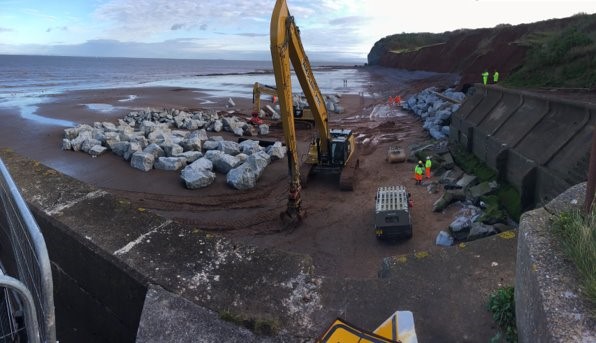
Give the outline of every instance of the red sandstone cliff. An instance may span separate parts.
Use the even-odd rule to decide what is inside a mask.
[[[369,65],[378,65],[403,69],[456,73],[461,75],[460,86],[469,83],[481,82],[481,73],[485,70],[489,71],[491,75],[495,69],[499,71],[502,79],[524,63],[529,47],[539,41],[541,37],[563,29],[574,24],[577,16],[567,18],[550,20],[529,24],[525,24],[514,26],[502,25],[492,28],[469,30],[461,30],[433,35],[427,33],[394,35],[386,37],[378,41],[371,50],[368,56]],[[421,41],[426,41],[427,45],[420,45]]]

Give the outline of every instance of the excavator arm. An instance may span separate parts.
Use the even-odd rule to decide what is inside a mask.
[[[325,102],[313,74],[310,63],[302,45],[299,28],[295,24],[294,19],[290,14],[285,0],[277,0],[273,10],[270,27],[270,45],[277,92],[279,99],[281,120],[288,152],[288,157],[290,180],[290,186],[287,210],[282,214],[282,218],[291,223],[298,223],[304,214],[301,205],[300,193],[301,189],[300,176],[300,165],[296,143],[295,117],[293,111],[293,104],[290,62],[292,66],[310,107],[318,135],[310,147],[308,163],[321,168],[327,167],[332,170],[344,169],[351,157],[355,143],[353,136],[349,130],[330,131],[328,125],[328,115]],[[351,177],[346,177],[342,174],[342,179],[349,179],[349,186],[345,189],[351,189]]]
[[[255,113],[259,113],[261,109],[260,100],[261,94],[263,93],[271,95],[276,97],[277,95],[277,90],[273,87],[267,85],[263,85],[257,82],[255,82],[253,88],[253,101],[254,105],[253,112]]]
[[[290,110],[292,105],[290,61],[313,114],[315,125],[318,130],[322,149],[325,154],[327,147],[329,130],[328,123],[328,115],[324,99],[312,71],[310,63],[302,45],[299,28],[295,25],[294,18],[289,13],[286,1],[278,0],[274,8],[270,28],[271,50],[272,57],[278,93],[280,97],[286,98],[290,104]],[[287,94],[279,93],[283,88]]]
[[[296,133],[293,109],[290,63],[292,62],[301,83],[306,80],[307,89],[311,89],[305,74],[309,73],[315,88],[316,83],[312,75],[308,61],[303,59],[306,69],[301,65],[298,55],[305,56],[299,37],[299,31],[291,17],[285,0],[278,0],[274,6],[270,26],[270,46],[280,108],[282,125],[287,148],[288,163],[290,182],[287,209],[281,216],[286,225],[297,225],[305,214],[301,207],[300,162],[298,157]],[[319,116],[315,115],[316,125],[326,125],[326,116],[323,121]],[[312,91],[307,95],[305,90],[309,104],[316,104],[311,102]],[[317,101],[324,103],[319,92]],[[313,114],[319,112],[315,110]]]

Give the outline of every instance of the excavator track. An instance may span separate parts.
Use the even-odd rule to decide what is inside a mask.
[[[339,182],[340,186],[340,190],[345,191],[353,191],[356,175],[357,170],[359,167],[359,159],[355,158],[351,158],[348,162],[344,167],[340,175],[340,180]]]

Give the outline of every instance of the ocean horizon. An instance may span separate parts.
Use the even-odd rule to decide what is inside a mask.
[[[266,84],[274,84],[274,80],[271,61],[234,60],[137,58],[121,57],[89,57],[26,55],[0,55],[0,105],[5,101],[16,96],[33,96],[43,94],[54,94],[77,90],[136,87],[157,86],[170,86],[214,90],[221,89],[216,84],[233,85],[249,84],[251,88],[255,81]],[[348,70],[357,68],[353,64],[322,62],[313,62],[312,67],[316,79],[329,84],[325,79],[329,77],[354,77],[346,74],[344,67]],[[343,80],[337,84],[344,84]]]
[[[41,120],[35,116],[39,104],[51,101],[51,96],[81,90],[151,87],[170,87],[195,89],[209,97],[252,98],[252,89],[255,82],[268,85],[276,85],[271,61],[178,59],[111,57],[87,57],[24,55],[0,55],[0,109],[19,109],[22,117]],[[369,73],[354,65],[339,63],[332,65],[328,62],[313,62],[311,66],[317,83],[323,94],[340,93],[345,94],[362,92],[371,82]],[[297,79],[292,77],[292,87],[294,92],[302,92]],[[55,123],[61,125],[66,123]]]

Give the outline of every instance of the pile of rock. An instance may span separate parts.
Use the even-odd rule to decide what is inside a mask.
[[[245,190],[254,188],[258,180],[263,174],[265,169],[272,161],[280,159],[284,157],[286,152],[286,147],[280,142],[276,142],[272,145],[266,148],[260,146],[258,141],[248,140],[238,143],[230,141],[226,141],[219,136],[209,138],[203,146],[206,151],[204,156],[184,168],[181,173],[181,178],[184,182],[187,188],[192,189],[202,188],[208,186],[215,180],[216,172],[226,175],[226,181],[228,185],[240,190]]]
[[[147,110],[130,112],[123,119],[124,122],[134,127],[139,127],[146,122],[151,122],[155,124],[164,124],[170,128],[174,128],[190,130],[204,129],[211,132],[217,132],[226,131],[231,132],[238,136],[248,136],[267,135],[270,127],[266,124],[262,124],[257,128],[250,124],[245,120],[234,115],[230,116],[224,116],[214,111],[199,111],[187,112],[182,110],[172,109],[165,110],[145,109]]]
[[[424,121],[423,129],[428,130],[431,136],[438,140],[445,139],[449,134],[449,127],[452,114],[460,108],[460,104],[466,96],[461,92],[457,92],[452,89],[448,89],[441,93],[438,93],[436,87],[432,87],[410,97],[403,103],[402,107],[407,110],[411,110]],[[452,101],[446,100],[451,99]]]
[[[429,155],[433,163],[433,175],[439,178],[438,182],[423,182],[429,193],[437,193],[442,186],[443,194],[433,205],[433,212],[441,212],[454,203],[458,203],[462,208],[447,229],[440,231],[436,239],[436,245],[449,246],[459,242],[469,241],[506,231],[513,229],[516,225],[499,207],[497,202],[487,204],[481,200],[494,196],[498,189],[499,185],[496,181],[490,181],[480,182],[477,176],[465,173],[455,164],[446,140],[431,144],[412,145],[407,149],[411,152],[407,160],[414,163],[419,160],[423,160]]]
[[[442,211],[454,202],[458,202],[462,207],[455,219],[445,231],[440,231],[436,239],[436,245],[449,246],[459,242],[471,241],[476,239],[511,230],[515,227],[515,223],[506,216],[502,216],[496,217],[489,214],[488,206],[498,206],[498,204],[493,204],[489,205],[480,200],[484,197],[494,194],[499,185],[496,181],[492,181],[478,182],[478,178],[473,175],[467,174],[455,167],[445,172],[440,178],[439,183],[443,185],[444,193],[433,205],[433,211],[438,212]]]
[[[285,157],[286,149],[281,142],[276,142],[266,148],[260,146],[258,141],[246,140],[240,143],[225,140],[220,136],[208,137],[207,131],[218,132],[225,129],[240,136],[240,129],[244,131],[242,121],[234,117],[227,118],[214,115],[205,115],[201,112],[195,113],[174,110],[170,111],[149,111],[131,112],[125,118],[118,121],[118,125],[108,122],[96,122],[92,126],[84,124],[65,129],[62,145],[63,150],[82,151],[96,157],[109,150],[129,162],[133,168],[149,172],[152,168],[175,171],[182,169],[181,177],[187,188],[194,189],[209,186],[215,179],[215,172],[225,174],[229,185],[237,189],[249,189],[255,187],[266,166],[273,160]],[[187,130],[174,129],[182,128]]]
[[[450,152],[447,140],[451,115],[460,108],[460,104],[465,98],[465,94],[451,89],[439,93],[435,87],[431,87],[411,97],[403,104],[404,108],[412,111],[424,121],[424,127],[437,142],[419,145],[414,145],[409,147],[408,161],[414,163],[419,160],[425,160],[426,156],[430,156],[433,162],[433,174],[440,177],[440,181],[428,183],[427,187],[428,193],[436,193],[442,184],[444,193],[433,205],[433,211],[438,212],[442,211],[453,203],[459,203],[462,207],[455,219],[446,230],[440,231],[436,239],[436,245],[449,246],[459,242],[469,241],[505,231],[511,230],[517,225],[498,208],[498,204],[486,204],[480,200],[485,197],[494,195],[499,185],[496,181],[488,182],[479,182],[476,176],[467,174],[457,167]]]

